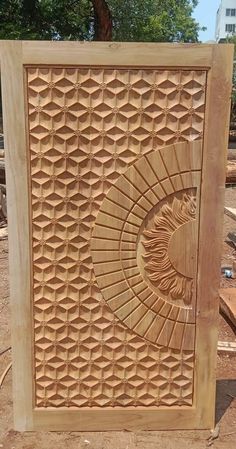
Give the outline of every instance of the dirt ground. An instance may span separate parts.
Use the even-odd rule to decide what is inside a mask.
[[[0,448],[7,449],[61,449],[67,447],[71,449],[187,449],[202,449],[207,447],[207,442],[210,432],[206,431],[183,431],[161,432],[145,431],[129,432],[66,432],[36,432],[20,433],[13,430],[12,409],[11,369],[5,378],[0,393]],[[220,424],[219,438],[214,441],[213,448],[218,449],[235,449],[236,445],[236,391],[236,355],[226,355],[222,353],[218,355],[217,380],[216,422]],[[8,244],[5,240],[0,242],[0,352],[10,346],[10,331],[9,322],[10,318],[9,303],[8,268]],[[222,265],[232,265],[232,261],[236,256],[236,251],[226,241],[226,237],[229,231],[236,230],[236,223],[230,218],[225,216],[224,237],[222,256]],[[219,317],[219,341],[236,341],[235,334],[223,317]],[[226,206],[236,207],[236,188],[227,188],[226,193]],[[11,354],[10,350],[0,356],[0,376],[11,360]],[[221,287],[236,286],[236,280],[225,279],[222,274]]]

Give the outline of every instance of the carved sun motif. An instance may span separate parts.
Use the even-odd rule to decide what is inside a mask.
[[[175,197],[171,205],[163,205],[158,214],[154,218],[154,228],[149,230],[144,230],[143,234],[147,239],[141,243],[144,245],[146,252],[143,256],[144,261],[146,262],[145,269],[148,273],[148,277],[152,284],[157,286],[159,290],[170,296],[171,300],[182,299],[186,305],[191,303],[193,288],[193,278],[195,273],[196,249],[196,197],[185,192],[181,200]]]

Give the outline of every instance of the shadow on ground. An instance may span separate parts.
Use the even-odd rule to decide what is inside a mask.
[[[220,379],[222,380],[217,380],[216,391],[216,409],[215,422],[218,423],[229,407],[236,396],[236,380],[228,379]]]

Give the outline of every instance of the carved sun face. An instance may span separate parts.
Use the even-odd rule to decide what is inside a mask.
[[[143,256],[144,261],[146,262],[145,269],[148,273],[148,277],[151,283],[156,286],[173,300],[182,299],[186,305],[191,303],[193,288],[193,278],[195,273],[196,253],[196,197],[188,194],[184,193],[181,200],[175,197],[171,205],[164,204],[154,219],[154,228],[149,230],[144,230],[143,234],[147,239],[141,243],[144,245],[146,252]]]

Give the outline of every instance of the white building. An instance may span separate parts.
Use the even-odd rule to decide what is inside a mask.
[[[221,0],[221,2],[217,12],[216,20],[216,24],[215,37],[217,42],[224,40],[228,37],[226,36],[231,36],[236,33],[236,0]]]

